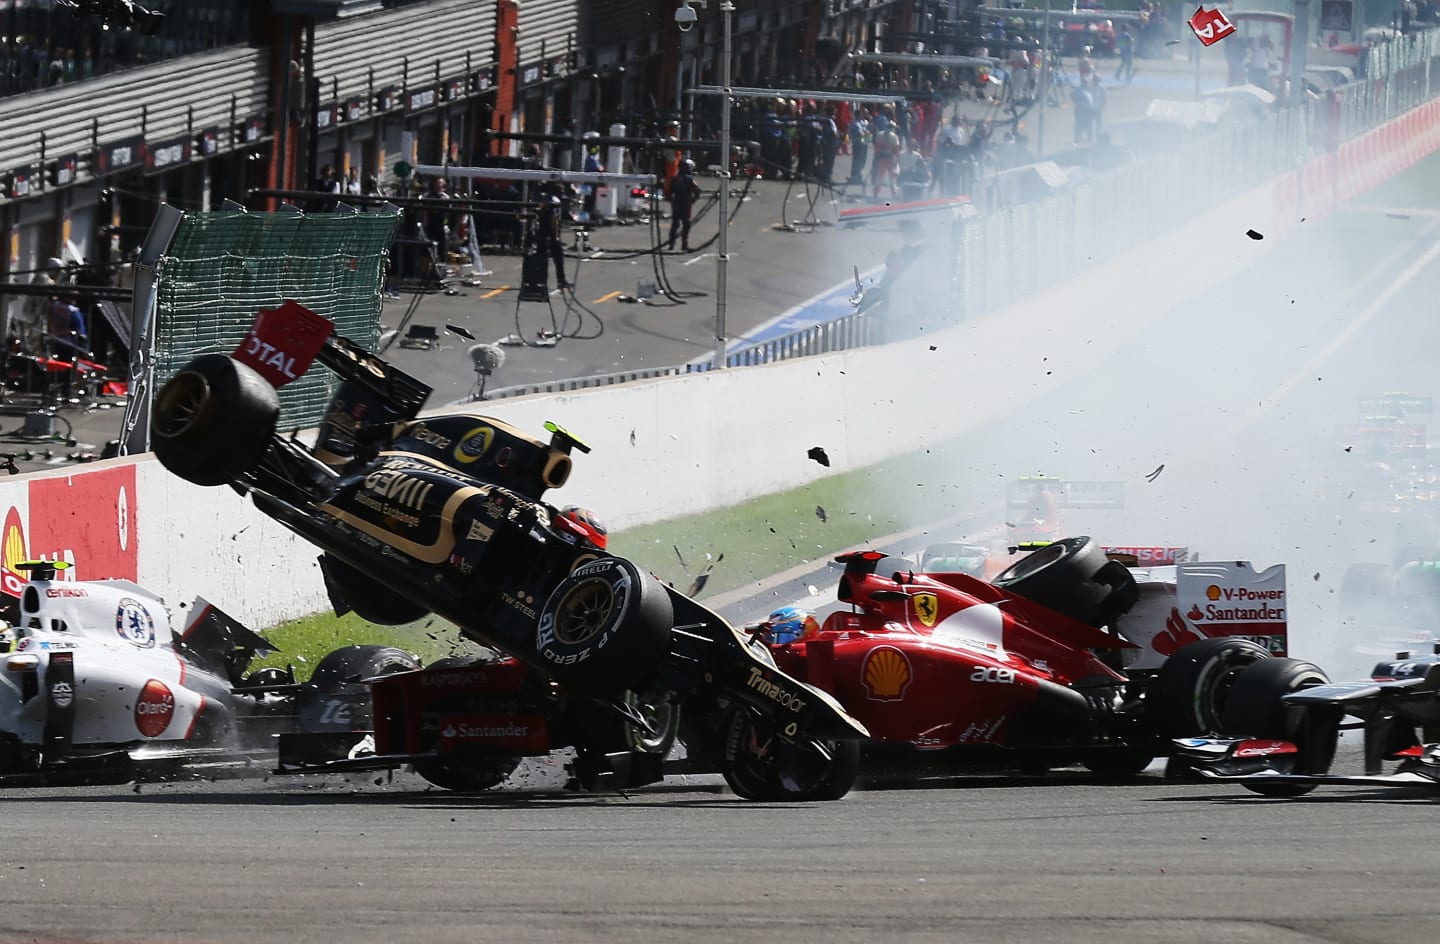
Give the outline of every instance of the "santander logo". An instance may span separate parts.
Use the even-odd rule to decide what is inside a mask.
[[[175,700],[171,691],[162,681],[151,679],[144,686],[137,700],[134,713],[136,727],[143,736],[151,738],[158,737],[170,724],[174,716]]]

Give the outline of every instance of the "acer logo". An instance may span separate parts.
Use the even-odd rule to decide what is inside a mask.
[[[1013,684],[1015,680],[1015,670],[1011,669],[976,667],[969,678],[973,682],[1000,684]]]

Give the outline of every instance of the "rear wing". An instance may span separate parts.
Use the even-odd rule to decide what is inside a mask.
[[[1013,521],[1030,507],[1037,486],[1041,486],[1054,496],[1056,509],[1121,509],[1125,507],[1125,483],[1120,481],[1067,480],[1042,476],[1028,476],[1007,481],[1006,491],[1007,515]]]
[[[394,412],[386,421],[403,421],[415,418],[431,393],[431,388],[347,339],[334,334],[333,322],[288,298],[278,309],[260,309],[246,336],[232,356],[256,370],[277,389],[303,375],[317,359],[345,382],[361,384],[380,397]]]

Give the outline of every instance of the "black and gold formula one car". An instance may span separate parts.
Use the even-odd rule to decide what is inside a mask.
[[[579,769],[591,784],[634,786],[660,779],[663,757],[649,747],[669,742],[655,721],[674,725],[693,768],[723,773],[737,793],[752,799],[831,799],[847,793],[858,768],[858,743],[867,733],[832,697],[781,672],[765,650],[713,612],[606,549],[604,535],[589,515],[564,513],[542,497],[567,483],[574,451],[590,451],[577,437],[548,422],[549,442],[532,437],[496,418],[461,411],[419,415],[430,389],[334,332],[331,323],[291,302],[281,308],[263,311],[234,355],[206,354],[191,361],[157,392],[151,421],[152,448],[167,470],[197,485],[230,485],[251,497],[259,509],[319,548],[331,603],[373,622],[398,626],[432,612],[458,625],[469,638],[507,654],[563,693],[568,712],[604,723],[575,724]],[[339,375],[340,382],[311,446],[298,435],[280,436],[277,387],[317,362]]]

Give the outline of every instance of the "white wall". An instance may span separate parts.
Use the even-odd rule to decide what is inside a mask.
[[[590,391],[509,399],[483,405],[505,421],[541,436],[547,418],[561,423],[594,447],[589,455],[577,455],[572,483],[555,496],[558,503],[579,503],[595,508],[617,529],[726,506],[863,466],[964,433],[1090,369],[1110,351],[1172,308],[1205,292],[1211,280],[1255,263],[1295,221],[1294,174],[1229,199],[1181,230],[1097,266],[1074,280],[954,329],[894,345],[755,367],[654,380]],[[150,455],[0,480],[0,576],[31,555],[74,559],[76,578],[128,577],[161,594],[173,605],[203,596],[253,626],[266,626],[327,607],[314,549],[227,488],[198,488],[168,474]],[[1422,147],[1413,144],[1406,155],[1355,163],[1329,180],[1336,189],[1353,186],[1352,175],[1394,174],[1415,160]],[[1440,107],[1426,107],[1422,126],[1413,115],[1400,119],[1431,150],[1440,145]],[[995,398],[951,398],[949,411],[936,405],[936,393],[950,388],[997,391]],[[832,463],[827,469],[805,456],[811,445],[824,447]],[[1113,286],[1127,285],[1126,306],[1112,304]],[[1245,235],[1251,228],[1269,237],[1258,241]]]

